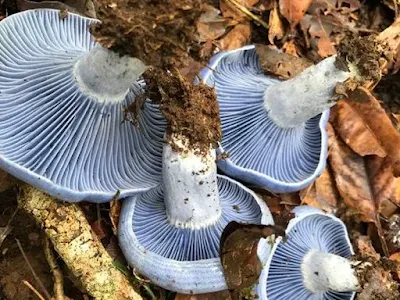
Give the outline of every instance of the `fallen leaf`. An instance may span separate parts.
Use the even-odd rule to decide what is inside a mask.
[[[205,42],[209,40],[215,40],[222,36],[226,32],[227,24],[226,19],[219,15],[220,11],[212,6],[210,5],[204,5],[204,13],[200,16],[196,25],[200,43],[201,42]]]
[[[90,224],[91,228],[98,238],[101,240],[107,236],[107,226],[104,220],[102,218],[101,220],[97,220],[93,222]]]
[[[386,152],[382,147],[376,136],[364,122],[361,116],[345,101],[341,99],[332,109],[331,122],[335,130],[346,144],[355,152],[361,156],[372,155],[376,155],[380,157],[386,156]]]
[[[357,112],[364,122],[374,134],[386,152],[389,158],[396,162],[400,161],[400,134],[393,125],[389,117],[376,98],[372,94],[370,91],[362,87],[358,87],[355,91],[350,94],[347,103]]]
[[[256,44],[255,47],[260,60],[260,64],[262,69],[266,72],[287,79],[291,78],[299,74],[305,69],[313,64],[312,62],[304,58],[299,58],[277,50],[269,47],[265,45]]]
[[[324,58],[336,54],[336,51],[330,37],[332,31],[332,27],[330,24],[326,24],[322,23],[320,16],[305,15],[301,22],[301,28],[307,35],[307,31],[310,34],[312,46],[317,50],[319,57]]]
[[[299,58],[294,40],[288,40],[283,44],[282,49],[283,52],[292,56],[298,57]]]
[[[337,209],[337,205],[339,197],[334,180],[329,170],[329,168],[325,168],[324,172],[321,175],[312,185],[305,189],[300,192],[300,197],[302,201],[302,204],[304,204],[316,207],[330,213],[334,213]]]
[[[199,294],[195,295],[190,295],[177,293],[174,299],[177,300],[228,300],[232,299],[229,291],[225,290],[226,291],[223,291],[212,293]]]
[[[249,22],[239,24],[235,26],[232,30],[217,42],[218,47],[222,50],[231,50],[239,48],[249,43],[250,38],[251,34],[251,27]]]
[[[116,199],[117,200],[112,200],[110,203],[109,217],[110,217],[112,228],[114,235],[118,236],[118,229],[119,219],[121,211],[122,204],[120,200]]]
[[[375,222],[376,218],[376,210],[364,160],[364,159],[351,150],[339,137],[337,137],[331,125],[328,124],[327,129],[329,136],[329,161],[333,171],[334,177],[338,191],[347,207],[353,210],[354,213],[359,215],[361,220],[367,222]]]
[[[226,226],[221,236],[220,243],[220,256],[223,270],[227,285],[230,290],[240,290],[252,286],[257,280],[261,272],[262,266],[257,255],[257,246],[260,238],[266,238],[274,234],[285,236],[285,231],[283,228],[275,226],[241,224],[233,221]]]
[[[390,159],[386,158],[382,158],[375,156],[369,156],[365,158],[370,185],[371,186],[375,204],[379,213],[382,203],[388,201],[393,193],[394,189],[395,189],[393,171],[393,167]]]
[[[313,0],[279,0],[279,6],[280,12],[289,22],[292,29],[301,21],[312,1]]]
[[[230,18],[236,22],[236,24],[248,20],[248,17],[241,11],[232,3],[226,0],[220,0],[220,9],[224,18]],[[239,4],[249,9],[259,2],[261,0],[236,0]]]
[[[275,44],[274,43],[275,38],[279,40],[283,38],[284,34],[284,28],[281,20],[279,16],[278,7],[275,5],[273,9],[270,13],[269,20],[269,24],[268,39],[271,44]]]

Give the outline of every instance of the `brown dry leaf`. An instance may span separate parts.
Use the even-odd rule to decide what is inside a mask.
[[[394,178],[394,188],[392,194],[390,198],[394,203],[400,206],[400,178],[396,177],[398,178]]]
[[[296,47],[295,42],[294,40],[288,40],[283,44],[282,49],[282,51],[285,53],[299,58]]]
[[[181,294],[177,293],[174,299],[177,300],[230,300],[232,299],[229,291],[221,291],[219,292],[213,293],[209,293],[193,295]]]
[[[344,202],[348,208],[353,209],[355,213],[359,215],[361,220],[368,222],[374,222],[376,219],[376,211],[372,193],[368,178],[365,164],[363,158],[359,156],[354,152],[338,137],[336,135],[331,125],[328,124],[327,129],[329,136],[329,161],[332,168],[337,188]]]
[[[230,2],[226,0],[220,0],[220,9],[224,18],[229,18],[233,19],[234,23],[232,24],[243,22],[243,21],[248,20],[248,17],[233,4]],[[236,0],[239,4],[249,9],[259,2],[261,0]]]
[[[234,27],[231,31],[217,42],[218,47],[222,50],[231,50],[239,48],[249,43],[250,38],[251,34],[251,27],[249,22],[239,24]]]
[[[312,62],[304,58],[299,58],[276,50],[264,45],[257,44],[255,45],[257,53],[260,59],[260,63],[261,67],[264,71],[286,79],[288,79],[300,73],[305,69],[313,64]]]
[[[217,9],[210,5],[204,5],[204,13],[200,17],[196,25],[199,36],[199,42],[205,42],[209,40],[213,40],[217,39],[222,36],[225,32],[228,25],[227,24],[226,19],[219,15],[221,12]]]
[[[393,125],[389,117],[376,98],[372,95],[370,91],[362,87],[358,87],[354,92],[352,92],[346,102],[362,117],[363,121],[375,135],[386,152],[389,158],[396,162],[400,161],[400,134]]]
[[[274,39],[276,38],[279,40],[283,38],[284,34],[284,28],[281,20],[279,16],[278,7],[275,5],[273,9],[270,13],[269,20],[269,24],[268,39],[271,44],[274,44]]]
[[[309,187],[301,191],[300,192],[300,197],[302,201],[302,204],[310,205],[321,209],[327,212],[332,213],[336,212],[339,197],[338,192],[336,188],[334,180],[328,168],[325,169],[321,176]]]
[[[301,22],[301,26],[304,32],[309,32],[313,46],[317,51],[319,56],[323,58],[336,54],[336,51],[330,38],[330,35],[332,31],[332,27],[328,24],[323,24],[320,17],[318,16],[305,15]]]
[[[260,225],[242,224],[232,221],[225,228],[221,236],[220,243],[220,256],[223,270],[227,285],[230,290],[240,290],[252,286],[257,280],[261,272],[262,266],[257,255],[257,248],[260,238],[265,238],[275,234],[285,236],[285,232],[284,228],[274,226]]]
[[[305,13],[310,5],[312,1],[313,0],[279,0],[279,5],[280,13],[288,20],[290,24],[292,29],[301,21]]]
[[[119,220],[122,204],[120,200],[117,199],[112,201],[111,200],[110,205],[109,216],[111,221],[113,233],[117,236],[118,232],[118,226]]]
[[[376,136],[364,122],[363,120],[351,106],[343,100],[340,100],[332,109],[331,122],[335,130],[346,144],[355,152],[361,156],[372,155],[376,155],[380,157],[386,156],[386,152],[382,147]]]

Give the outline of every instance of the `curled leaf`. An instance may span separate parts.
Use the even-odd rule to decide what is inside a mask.
[[[222,234],[220,242],[220,256],[228,289],[239,290],[251,286],[256,282],[261,272],[262,267],[257,255],[257,249],[258,243],[261,238],[266,238],[274,234],[284,236],[285,232],[283,228],[275,226],[242,224],[232,221],[225,228]]]

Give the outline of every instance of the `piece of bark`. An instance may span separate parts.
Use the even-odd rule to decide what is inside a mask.
[[[76,276],[90,295],[99,300],[143,299],[135,291],[127,279],[113,264],[113,260],[108,254],[99,240],[92,232],[91,228],[79,206],[75,204],[58,202],[50,196],[24,183],[21,187],[21,194],[18,200],[19,207],[23,209],[35,218],[52,242],[55,249],[71,271],[74,276]]]

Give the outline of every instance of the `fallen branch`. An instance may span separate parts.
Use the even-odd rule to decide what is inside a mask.
[[[124,275],[113,265],[113,261],[106,251],[102,244],[92,232],[90,227],[82,211],[76,204],[62,203],[42,192],[24,183],[21,187],[21,194],[18,200],[19,206],[34,217],[37,222],[42,226],[45,232],[54,245],[54,247],[71,271],[74,276],[76,276],[88,293],[96,299],[103,300],[142,299],[135,291]]]

